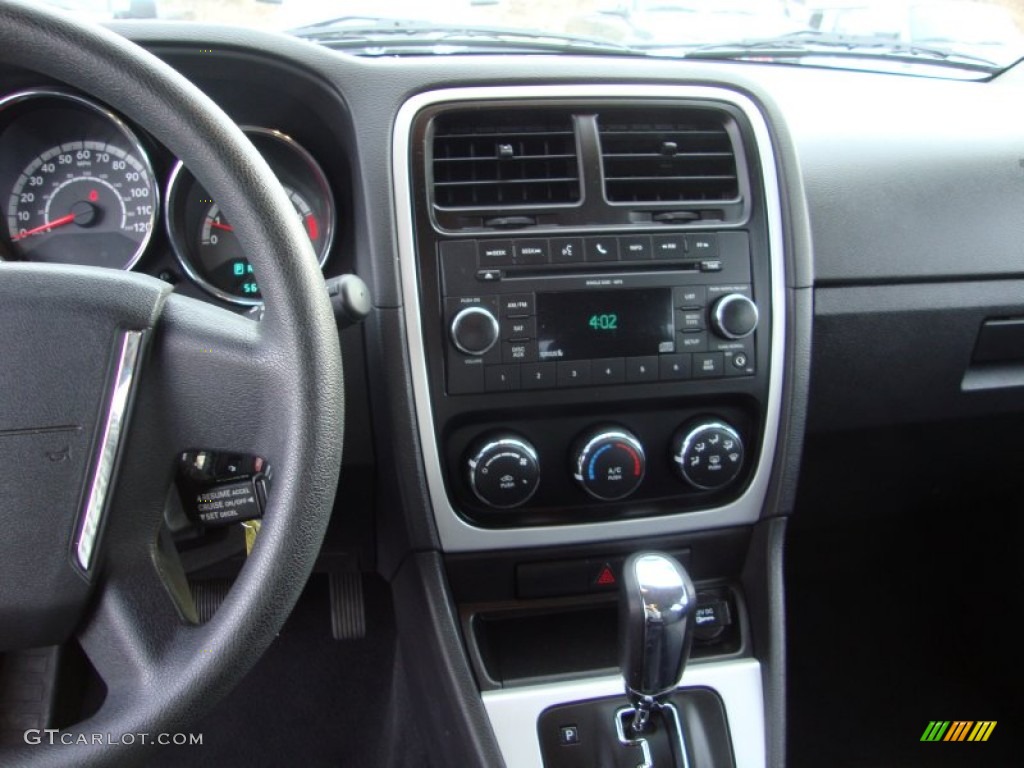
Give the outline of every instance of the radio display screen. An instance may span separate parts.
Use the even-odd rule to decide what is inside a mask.
[[[536,299],[538,351],[540,360],[572,360],[649,355],[674,351],[674,319],[671,288],[659,288],[581,291],[538,293]]]

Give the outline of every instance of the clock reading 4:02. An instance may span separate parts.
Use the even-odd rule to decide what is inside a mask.
[[[594,314],[589,319],[588,324],[592,329],[599,330],[617,330],[618,326],[618,314]]]

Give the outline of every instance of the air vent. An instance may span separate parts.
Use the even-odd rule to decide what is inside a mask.
[[[434,203],[441,208],[505,208],[521,206],[546,206],[578,203],[581,196],[574,123],[571,114],[536,111],[484,111],[443,116],[435,120],[432,158]]]
[[[723,122],[723,117],[711,112],[692,109],[662,109],[638,111],[612,111],[600,113],[598,122],[605,179],[605,195],[610,202],[630,203],[733,201],[739,196],[736,162],[731,140]]]

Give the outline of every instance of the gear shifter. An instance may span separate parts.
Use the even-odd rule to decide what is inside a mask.
[[[620,592],[619,615],[620,666],[625,682],[626,694],[635,711],[632,726],[634,734],[646,730],[652,710],[656,709],[675,691],[689,656],[693,635],[696,594],[692,580],[679,562],[670,556],[655,552],[640,552],[629,557],[624,566]]]

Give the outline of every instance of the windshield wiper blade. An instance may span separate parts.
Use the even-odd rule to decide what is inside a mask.
[[[747,40],[696,47],[686,51],[685,58],[716,60],[730,60],[760,58],[778,59],[823,56],[837,58],[851,58],[872,59],[952,67],[991,74],[1000,71],[1002,67],[989,59],[944,48],[904,43],[886,38],[818,33],[811,31],[793,33],[779,37]]]
[[[430,21],[358,16],[341,16],[290,30],[289,34],[336,47],[352,47],[361,48],[381,46],[391,48],[456,45],[474,48],[513,48],[561,52],[569,51],[641,55],[647,55],[647,51],[605,40],[584,36],[509,28],[438,24]]]

